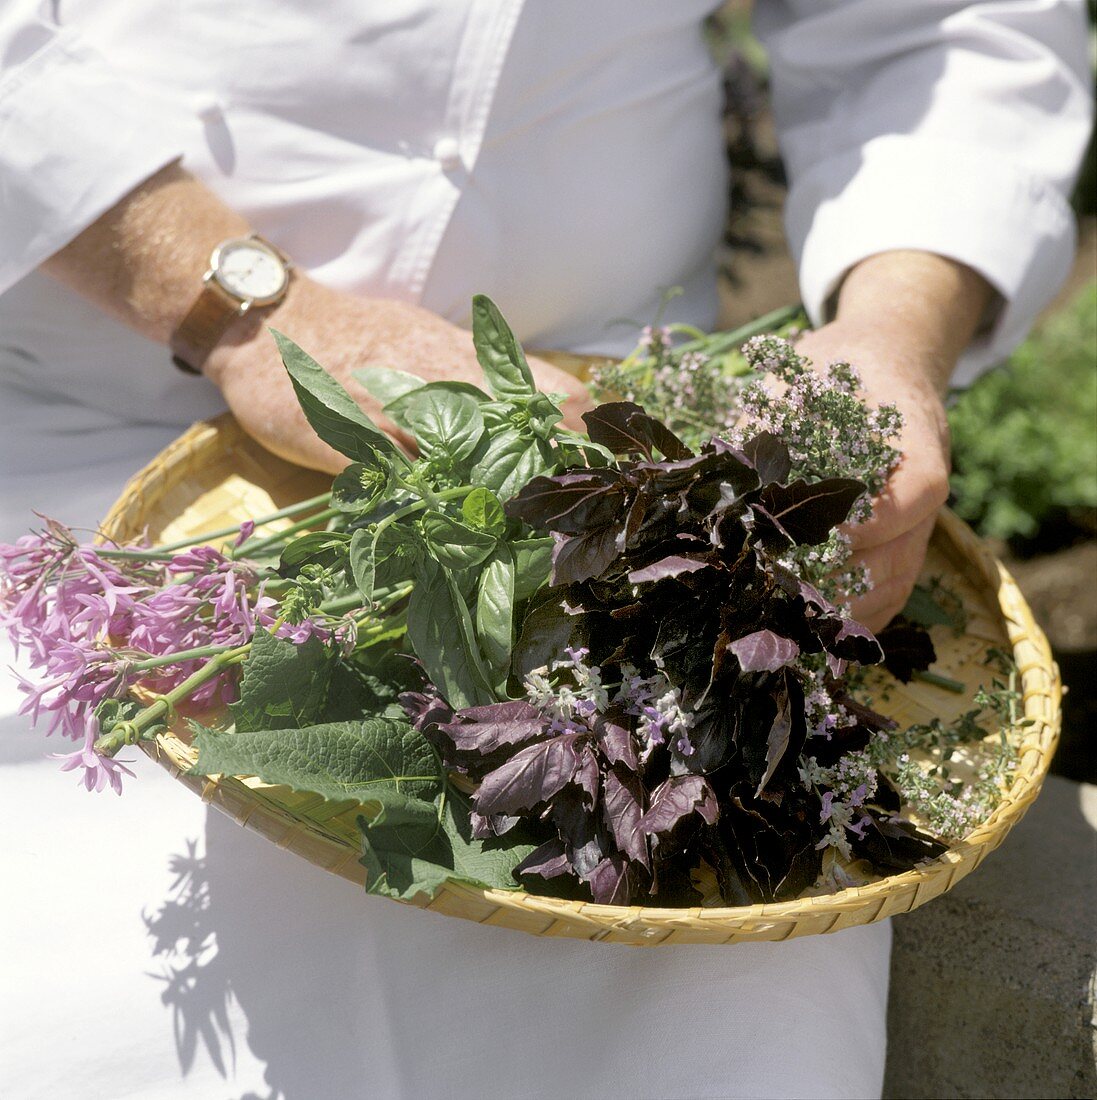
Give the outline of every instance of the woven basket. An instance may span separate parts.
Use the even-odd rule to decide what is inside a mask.
[[[938,858],[910,871],[835,893],[792,901],[730,908],[667,909],[607,906],[448,883],[432,899],[417,902],[434,912],[537,934],[636,945],[770,941],[836,931],[910,911],[950,889],[999,845],[1038,794],[1059,735],[1061,684],[1049,647],[1013,579],[954,515],[941,514],[931,546],[925,574],[943,576],[963,600],[970,621],[961,637],[945,627],[933,630],[939,670],[969,687],[962,697],[925,683],[890,684],[876,705],[903,724],[953,718],[970,706],[970,694],[989,677],[983,662],[988,644],[1013,650],[1023,692],[1023,714],[1032,724],[1016,731],[1021,741],[1020,762],[1007,793],[985,823]],[[249,438],[228,415],[192,427],[131,480],[103,523],[105,536],[123,542],[146,533],[154,541],[171,541],[229,526],[323,492],[331,481],[272,456]],[[244,777],[196,777],[185,774],[196,758],[180,725],[141,747],[211,805],[296,855],[359,884],[365,880],[353,810],[333,814],[321,799]]]

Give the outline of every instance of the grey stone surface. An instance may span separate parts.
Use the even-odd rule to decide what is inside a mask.
[[[1097,1096],[1095,977],[1097,973],[1097,788],[1051,776],[1031,810],[998,850],[951,892],[896,921],[889,1014],[889,1053],[884,1096],[901,1100],[928,1097],[1043,1098],[1091,1098]]]

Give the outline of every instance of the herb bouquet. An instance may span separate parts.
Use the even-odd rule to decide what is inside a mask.
[[[879,639],[849,617],[844,601],[870,580],[848,569],[840,525],[865,514],[896,462],[894,409],[868,410],[846,365],[815,374],[783,339],[756,336],[738,357],[728,339],[650,330],[635,354],[597,380],[616,394],[585,416],[586,433],[565,430],[555,398],[537,391],[522,351],[490,300],[474,301],[474,337],[486,389],[377,369],[360,376],[418,448],[410,459],[313,360],[284,337],[278,343],[303,410],[318,434],[351,461],[329,491],[258,517],[248,497],[230,507],[231,524],[211,532],[207,513],[185,537],[156,546],[132,538],[138,516],[158,529],[261,452],[230,423],[198,428],[137,483],[95,545],[83,545],[57,522],[0,550],[0,601],[8,630],[39,673],[24,685],[26,711],[78,745],[61,759],[91,789],[122,788],[126,745],[141,744],[233,816],[375,893],[526,931],[628,942],[726,942],[828,931],[910,909],[947,888],[1001,840],[1035,795],[1056,736],[1057,681],[1043,640],[1019,596],[966,530],[950,519],[939,541],[979,626],[965,635],[947,599],[924,592]],[[992,644],[1029,648],[1024,675],[983,667]],[[924,672],[935,658],[926,623],[950,654],[963,683]],[[297,477],[284,463],[265,457],[253,478]]]

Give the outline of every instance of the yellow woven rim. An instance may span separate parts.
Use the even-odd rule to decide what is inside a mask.
[[[938,669],[973,689],[989,678],[982,661],[988,644],[1011,648],[1017,665],[1023,697],[1020,717],[1032,721],[1021,733],[1020,762],[1010,786],[987,821],[937,859],[910,871],[827,895],[732,908],[667,909],[609,906],[540,897],[520,891],[486,890],[447,883],[433,899],[413,902],[434,912],[541,935],[637,945],[771,941],[837,931],[910,911],[950,889],[1001,843],[1038,794],[1060,733],[1061,681],[1049,647],[1014,580],[961,521],[944,511],[939,518],[927,563],[927,575],[942,575],[963,598],[970,620],[962,637],[935,627]],[[331,481],[277,458],[252,441],[229,415],[194,425],[130,481],[102,524],[103,536],[122,542],[146,534],[156,542],[194,536],[318,495]],[[141,747],[206,802],[285,849],[333,873],[361,884],[365,881],[353,811],[333,812],[319,799],[245,777],[196,777],[185,774],[196,758],[176,728]],[[969,705],[970,692],[963,698],[920,683],[892,686],[879,708],[905,723],[953,717]]]

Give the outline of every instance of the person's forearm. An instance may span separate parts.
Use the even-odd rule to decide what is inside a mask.
[[[978,330],[995,292],[980,275],[966,266],[929,252],[895,251],[871,256],[854,267],[845,277],[837,297],[836,319],[844,326],[855,326],[870,340],[877,342],[886,359],[889,345],[895,360],[905,368],[916,362],[916,370],[943,396],[955,364]]]
[[[223,204],[214,193],[176,164],[166,167],[120,201],[70,243],[43,264],[41,269],[150,339],[166,344],[200,292],[202,274],[207,270],[212,249],[223,240],[251,232],[247,220]]]

